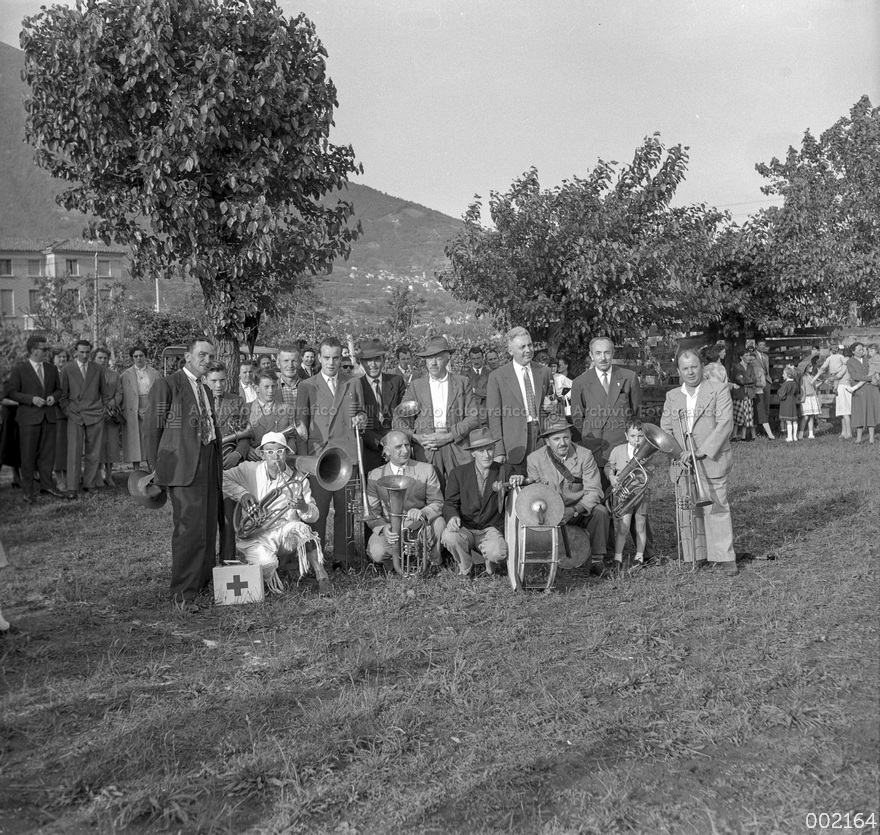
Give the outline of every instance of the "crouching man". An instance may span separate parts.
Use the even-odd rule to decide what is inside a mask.
[[[235,515],[240,522],[236,531],[235,547],[247,563],[261,566],[267,589],[274,592],[284,591],[278,575],[279,561],[286,563],[288,558],[295,554],[298,560],[300,577],[311,567],[315,570],[320,595],[325,596],[332,594],[332,586],[323,565],[323,556],[319,538],[307,524],[318,519],[318,509],[312,498],[307,475],[291,469],[287,463],[287,455],[292,452],[283,434],[278,432],[266,432],[258,449],[261,461],[244,463],[223,472],[223,494],[241,504],[241,511]]]

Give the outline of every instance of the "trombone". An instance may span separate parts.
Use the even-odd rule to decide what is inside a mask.
[[[692,432],[688,430],[684,413],[680,410],[677,416],[688,456],[687,463],[678,462],[675,490],[676,508],[678,563],[690,561],[693,571],[697,568],[700,552],[705,557],[706,548],[704,524],[699,525],[702,529],[702,548],[699,541],[698,519],[702,523],[702,514],[697,514],[697,508],[709,507],[713,503],[698,468]]]

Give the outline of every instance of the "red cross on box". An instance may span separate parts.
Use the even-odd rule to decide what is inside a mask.
[[[214,567],[213,573],[214,596],[216,605],[229,605],[244,604],[262,601],[264,597],[264,585],[260,566],[235,562],[231,564]]]

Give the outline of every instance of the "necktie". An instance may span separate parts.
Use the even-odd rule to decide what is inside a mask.
[[[200,440],[202,444],[207,445],[213,440],[211,412],[204,387],[198,381],[196,385],[200,395],[201,402],[200,406],[201,408],[200,423],[199,427],[200,431]]]
[[[42,387],[45,388],[44,372],[42,363],[37,364],[37,374]]]
[[[336,386],[337,382],[335,377],[330,377],[332,378],[328,378],[328,384],[331,394],[331,395],[335,397],[336,391]]]
[[[537,415],[534,391],[528,366],[525,366],[523,373],[528,413],[529,420],[537,420]]]
[[[380,384],[380,380],[376,378],[372,380],[372,384],[374,391],[376,401],[380,411],[382,410],[382,400]]]
[[[86,374],[87,366],[84,364],[79,364],[79,367],[83,377],[85,380]]]
[[[609,389],[609,376],[608,372],[602,372],[602,384],[604,389],[607,395]]]

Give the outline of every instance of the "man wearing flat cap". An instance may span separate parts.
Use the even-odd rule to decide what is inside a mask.
[[[363,435],[363,455],[365,468],[368,473],[383,464],[382,451],[382,438],[391,429],[394,410],[402,401],[406,385],[403,378],[395,374],[382,373],[387,351],[378,339],[369,339],[359,342],[358,356],[365,372],[359,379],[362,392],[362,401],[366,416],[366,424]]]
[[[527,460],[527,474],[529,480],[549,485],[562,497],[564,505],[563,523],[577,526],[586,530],[590,540],[593,563],[603,564],[606,555],[609,527],[609,515],[602,503],[603,495],[599,471],[592,452],[572,442],[570,426],[564,418],[555,417],[550,419],[541,435],[546,445],[530,454]]]
[[[472,462],[453,468],[448,477],[443,515],[447,525],[440,541],[456,559],[461,577],[469,577],[474,563],[485,563],[487,575],[499,574],[499,563],[507,558],[508,551],[503,532],[504,519],[498,493],[494,488],[494,483],[507,481],[511,466],[494,462],[496,441],[484,426],[471,432],[465,448],[471,453]]]
[[[416,353],[425,359],[428,376],[411,380],[403,397],[404,401],[417,401],[421,407],[412,428],[413,458],[432,464],[438,471],[442,483],[453,468],[472,461],[470,452],[464,448],[470,432],[479,427],[479,419],[473,393],[468,378],[448,372],[448,364],[452,351],[445,337],[440,336],[430,339],[425,349]],[[395,419],[395,428],[407,428],[404,421]]]

